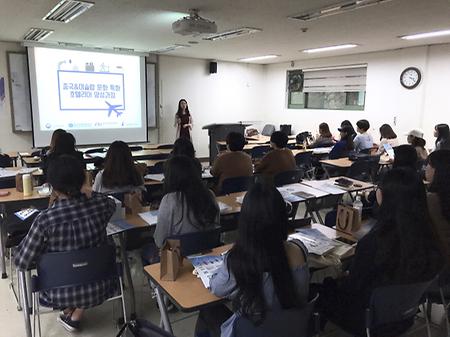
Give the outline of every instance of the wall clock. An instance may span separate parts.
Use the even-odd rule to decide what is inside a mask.
[[[400,82],[404,88],[408,89],[412,89],[416,88],[419,84],[421,80],[421,73],[419,69],[415,67],[408,67],[401,73],[400,78]]]

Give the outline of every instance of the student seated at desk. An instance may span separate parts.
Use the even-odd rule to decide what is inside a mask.
[[[449,125],[445,124],[437,124],[435,127],[434,135],[436,138],[435,146],[435,150],[439,150],[444,149],[450,150],[450,130]]]
[[[275,131],[271,136],[270,143],[272,150],[264,156],[259,164],[255,168],[255,173],[262,174],[268,176],[274,176],[279,173],[296,169],[296,164],[294,156],[291,150],[286,147],[288,143],[288,136],[284,133],[280,131]]]
[[[83,167],[85,167],[84,160],[82,152],[76,150],[75,146],[76,142],[75,143],[75,138],[71,133],[65,132],[60,132],[56,137],[54,141],[54,145],[51,149],[50,153],[42,159],[41,166],[43,170],[45,177],[47,174],[47,169],[51,162],[52,161],[62,155],[69,155],[74,157],[80,162]]]
[[[105,160],[104,169],[97,173],[92,189],[97,192],[106,193],[115,193],[130,192],[138,190],[146,191],[145,190],[143,175],[139,171],[134,163],[130,149],[127,144],[122,141],[114,141],[109,148]]]
[[[319,303],[322,313],[321,317],[327,318],[357,335],[365,335],[365,310],[368,306],[370,297],[375,287],[431,281],[443,267],[443,258],[436,245],[430,224],[426,201],[425,189],[422,181],[413,170],[405,169],[393,169],[385,175],[377,192],[377,201],[380,207],[377,223],[373,229],[358,242],[351,267],[345,277],[339,280],[325,279],[319,299]],[[387,326],[383,336],[395,336],[399,335],[413,324],[413,321],[404,321],[399,324]]]
[[[349,120],[345,120],[343,121],[342,121],[340,126],[341,128],[346,127],[348,127],[349,133],[353,140],[355,138],[357,134],[352,124]]]
[[[319,126],[319,134],[316,138],[314,142],[312,144],[308,145],[308,148],[315,148],[328,147],[332,146],[336,143],[335,142],[331,133],[329,127],[327,123],[321,123]]]
[[[339,127],[340,135],[340,141],[336,143],[329,154],[329,159],[337,159],[341,158],[348,157],[350,151],[353,151],[354,148],[353,143],[352,132],[352,128],[348,126],[344,126],[340,128]]]
[[[385,151],[384,144],[388,144],[392,146],[394,148],[398,146],[399,144],[396,133],[393,131],[392,127],[388,124],[383,124],[380,128],[379,130],[380,134],[380,142],[378,146],[377,155],[381,155],[381,154],[385,153]]]
[[[427,195],[428,205],[433,226],[439,240],[440,246],[446,260],[447,265],[450,265],[450,150],[439,150],[431,153],[428,159],[428,164],[425,171],[425,176],[427,181],[430,182],[429,191]]]
[[[171,153],[172,156],[186,156],[192,159],[193,160],[196,167],[200,173],[201,175],[202,170],[202,166],[196,155],[194,147],[192,143],[188,138],[182,137],[177,139],[174,143],[174,147]]]
[[[49,155],[54,151],[55,144],[57,139],[61,134],[66,133],[66,131],[62,129],[56,129],[52,134],[50,145],[43,148],[37,151],[32,152],[31,155],[34,156],[39,156],[42,158]]]
[[[310,276],[307,261],[307,250],[299,240],[287,241],[288,221],[285,201],[275,187],[266,181],[262,181],[254,184],[245,195],[239,220],[238,237],[234,245],[227,254],[222,266],[211,280],[211,292],[220,297],[225,297],[232,300],[234,314],[223,305],[219,305],[201,311],[196,325],[196,336],[226,337],[233,336],[234,325],[239,316],[243,316],[256,324],[263,322],[267,311],[277,311],[293,308],[301,308],[308,301]]]
[[[167,237],[180,234],[205,230],[219,225],[219,208],[214,195],[205,185],[202,181],[194,162],[189,158],[185,156],[175,156],[166,161],[164,176],[164,190],[165,194],[161,201],[158,212],[158,218],[154,236],[154,240],[157,247],[162,247]]]
[[[48,180],[52,187],[56,198],[51,206],[39,214],[33,223],[29,232],[18,247],[15,262],[19,269],[26,270],[45,253],[70,251],[97,247],[107,243],[107,237],[106,228],[109,220],[115,210],[115,204],[113,200],[104,195],[93,192],[90,196],[82,194],[81,190],[84,180],[84,170],[79,161],[70,155],[62,155],[50,162],[48,169]],[[64,308],[63,312],[57,320],[69,331],[79,330],[81,318],[84,310],[98,305],[115,294],[116,282],[112,280],[70,287],[53,289],[41,292],[40,301],[42,305],[55,308]]]
[[[407,135],[407,142],[415,148],[418,156],[418,160],[422,161],[426,160],[428,156],[428,152],[425,148],[427,142],[423,139],[424,133],[420,130],[415,129],[410,131]]]
[[[253,168],[251,156],[244,152],[243,149],[245,145],[245,139],[242,134],[235,132],[231,132],[226,136],[227,151],[218,155],[211,169],[211,173],[214,177],[218,177],[217,191],[220,192],[223,180],[229,178],[247,176],[245,177],[253,176]]]
[[[355,137],[353,141],[354,143],[354,147],[355,151],[359,152],[364,151],[370,151],[370,150],[373,146],[373,139],[371,135],[366,132],[370,129],[370,125],[368,121],[364,119],[363,119],[361,120],[360,120],[356,123],[357,127],[357,131],[359,134]]]
[[[409,168],[413,170],[417,171],[419,166],[417,153],[413,146],[406,144],[404,144],[394,148],[394,155],[393,168]]]

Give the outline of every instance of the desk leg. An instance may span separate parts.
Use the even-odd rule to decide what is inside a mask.
[[[157,301],[161,315],[161,318],[163,325],[164,330],[172,334],[173,334],[172,328],[170,322],[167,311],[166,304],[165,305],[164,297],[158,285],[155,289],[156,297]]]
[[[26,335],[28,337],[32,337],[31,326],[30,312],[30,308],[28,300],[27,281],[27,275],[31,272],[27,271],[18,270],[19,276],[19,284],[22,303],[23,312],[24,316],[24,320]]]
[[[7,278],[6,268],[5,255],[4,239],[5,237],[4,219],[3,215],[5,215],[5,209],[4,205],[0,205],[0,264],[1,278],[3,279]]]
[[[128,286],[130,291],[131,309],[130,319],[135,319],[136,315],[135,296],[134,286],[133,283],[127,254],[125,244],[125,235],[123,232],[118,234],[119,240],[122,260],[125,276],[127,280]],[[127,317],[124,317],[125,322],[127,321]]]
[[[330,175],[327,169],[327,165],[322,165],[322,169],[323,168],[325,173],[326,179],[330,179]]]

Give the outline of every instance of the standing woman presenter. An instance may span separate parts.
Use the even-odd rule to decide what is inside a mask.
[[[178,110],[175,116],[175,127],[177,127],[177,131],[176,138],[186,138],[192,141],[191,132],[193,124],[191,114],[190,114],[187,102],[185,99],[180,99],[178,106]]]

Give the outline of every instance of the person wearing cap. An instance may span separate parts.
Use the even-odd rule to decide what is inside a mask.
[[[424,137],[424,133],[420,130],[416,129],[414,129],[407,133],[407,140],[408,144],[411,144],[416,150],[418,158],[418,160],[422,161],[426,160],[428,156],[428,152],[425,148],[426,142],[423,137]]]
[[[354,148],[357,152],[370,150],[373,146],[373,139],[371,135],[367,133],[370,127],[370,123],[366,120],[365,119],[361,119],[357,123],[356,122],[358,135],[354,138],[353,143],[354,141]]]
[[[336,143],[329,154],[329,159],[336,159],[346,157],[350,154],[348,153],[354,149],[354,147],[352,135],[352,128],[348,126],[344,126],[338,129],[340,133],[340,141]]]

